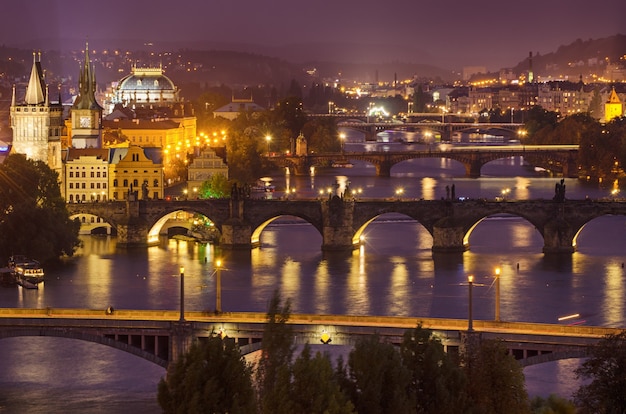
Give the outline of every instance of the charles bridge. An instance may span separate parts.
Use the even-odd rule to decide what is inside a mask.
[[[118,247],[145,246],[157,244],[160,227],[178,212],[185,211],[203,215],[213,222],[221,234],[220,243],[222,249],[250,249],[260,246],[260,234],[268,224],[282,216],[298,217],[311,224],[322,236],[321,249],[325,251],[351,251],[360,245],[362,235],[368,224],[383,214],[396,213],[404,215],[419,222],[433,237],[432,251],[436,253],[460,253],[469,249],[469,236],[476,225],[485,218],[496,215],[510,215],[524,218],[536,228],[544,240],[543,252],[547,254],[558,253],[573,253],[576,248],[576,236],[589,221],[604,215],[626,215],[626,202],[615,200],[548,200],[490,201],[481,199],[471,200],[408,200],[404,199],[384,200],[367,200],[335,195],[313,200],[276,200],[254,199],[236,196],[229,199],[189,200],[185,201],[148,200],[132,201],[115,201],[95,203],[71,203],[67,205],[70,215],[87,214],[98,216],[116,229]]]

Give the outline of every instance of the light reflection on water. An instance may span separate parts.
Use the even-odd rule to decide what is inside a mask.
[[[224,269],[222,273],[222,306],[225,311],[265,311],[273,290],[279,288],[292,302],[294,312],[332,314],[359,314],[462,318],[467,317],[467,274],[476,275],[474,314],[475,319],[494,319],[493,268],[501,267],[501,316],[503,320],[556,323],[559,316],[579,312],[588,325],[624,326],[624,267],[626,247],[626,222],[623,217],[598,218],[585,226],[578,239],[578,252],[563,258],[547,258],[542,253],[543,241],[537,230],[522,218],[500,217],[483,220],[469,237],[470,250],[461,255],[432,255],[432,237],[418,222],[387,214],[366,228],[364,246],[350,254],[321,253],[321,235],[310,224],[273,222],[261,235],[262,247],[248,252],[224,252]],[[61,269],[48,269],[45,285],[37,292],[12,287],[0,289],[0,303],[5,307],[125,308],[130,309],[179,309],[179,266],[185,266],[185,307],[189,310],[214,310],[215,300],[215,270],[212,264],[218,253],[213,247],[166,239],[157,247],[126,251],[115,250],[114,238],[87,238],[78,256]],[[30,412],[67,412],[67,406],[86,413],[124,412],[120,407],[132,406],[132,413],[156,412],[156,384],[165,371],[133,356],[100,345],[56,338],[13,338],[0,341],[0,354],[7,356],[0,361],[0,407],[9,412],[17,407],[28,407]],[[434,178],[420,177],[412,163],[395,166],[389,179],[374,178],[372,168],[355,166],[350,175],[351,187],[362,186],[369,197],[391,197],[398,180],[404,186],[406,197],[435,199],[445,195],[445,185],[455,184],[457,196],[494,197],[509,186],[515,198],[552,198],[555,179],[504,177],[475,180],[465,179],[458,163],[448,162],[444,165],[421,163],[432,170],[453,167]],[[579,361],[569,360],[525,368],[531,396],[557,392],[566,397],[578,386],[571,373]],[[333,182],[333,176],[318,174],[314,181],[307,177],[290,177],[290,184],[312,192]],[[568,195],[577,198],[604,196],[604,189],[588,187],[568,179]],[[499,167],[487,165],[482,172],[487,176]],[[414,172],[408,179],[401,178],[408,171]]]

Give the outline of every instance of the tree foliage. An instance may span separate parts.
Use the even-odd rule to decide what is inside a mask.
[[[202,183],[199,190],[199,198],[205,199],[214,198],[226,198],[230,196],[231,186],[228,180],[224,175],[220,173],[216,173],[211,175],[209,179],[203,182]]]
[[[309,412],[313,413],[344,414],[354,413],[354,407],[342,390],[334,374],[331,361],[329,355],[318,352],[312,357],[310,346],[306,344],[300,355],[293,364],[293,378],[292,393],[294,401],[294,412],[301,413]]]
[[[348,363],[350,380],[353,385],[351,389],[351,398],[359,414],[411,413],[415,403],[410,389],[411,373],[402,363],[399,352],[392,344],[381,342],[379,335],[373,335],[358,340],[349,356]]]
[[[469,351],[466,357],[465,368],[468,381],[468,394],[475,412],[483,414],[498,414],[502,413],[515,414],[525,414],[530,412],[523,371],[520,365],[507,351],[503,344],[496,340],[482,340],[479,345]]]
[[[193,343],[189,351],[173,364],[168,371],[166,379],[161,379],[158,388],[158,401],[164,412],[168,414],[179,413],[218,413],[243,414],[254,413],[256,409],[256,404],[253,386],[251,378],[251,367],[246,363],[234,341],[222,338],[216,335],[212,335],[208,339]]]
[[[78,234],[81,223],[75,220],[71,220],[64,200],[61,196],[57,173],[50,169],[45,162],[31,160],[20,154],[11,154],[0,167],[0,235],[0,256],[7,258],[12,254],[23,254],[45,262],[53,260],[65,255],[72,256],[79,244]]]
[[[466,382],[464,374],[456,362],[445,353],[443,345],[440,340],[434,337],[432,331],[423,328],[420,323],[415,329],[406,331],[400,348],[403,364],[411,372],[411,389],[415,396],[415,412],[419,413],[444,414],[454,412],[461,412],[468,402],[465,390]]]
[[[280,292],[275,291],[268,306],[267,319],[263,334],[261,355],[256,372],[257,385],[259,392],[260,409],[261,413],[287,414],[293,412],[293,405],[291,389],[291,365],[294,349],[292,328],[287,324],[291,311],[291,302],[287,299],[283,305]]]
[[[531,400],[531,410],[533,414],[576,414],[576,408],[574,403],[556,395],[552,394],[546,399],[540,397],[536,397]]]
[[[590,380],[588,384],[582,385],[574,395],[574,399],[582,414],[591,413],[626,413],[626,331],[621,333],[608,335],[597,344],[590,352],[590,357],[575,371],[578,378]]]

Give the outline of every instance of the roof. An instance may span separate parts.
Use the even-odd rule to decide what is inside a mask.
[[[175,91],[176,89],[173,82],[168,77],[164,75],[161,68],[139,68],[133,67],[132,72],[121,80],[119,83],[118,90],[122,90],[135,91],[139,90],[146,91]]]
[[[114,120],[103,120],[103,128],[120,129],[144,129],[161,130],[176,129],[180,127],[180,123],[169,119],[163,120],[151,120],[135,119],[131,120],[127,119],[118,119]]]
[[[98,158],[108,162],[109,153],[109,149],[91,148],[80,148],[82,149],[74,148],[68,148],[65,158],[66,161],[70,161],[78,159],[81,157],[87,157],[89,156]]]

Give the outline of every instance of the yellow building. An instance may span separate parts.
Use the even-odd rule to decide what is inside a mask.
[[[624,112],[623,105],[619,97],[614,88],[612,88],[608,100],[605,104],[605,122],[610,122],[612,119],[623,116]]]
[[[130,146],[126,148],[110,148],[109,181],[109,187],[112,200],[136,200],[163,199],[163,173],[162,152],[161,148],[144,148],[137,146]]]
[[[199,152],[188,168],[188,174],[187,189],[189,197],[196,198],[203,182],[209,180],[213,174],[221,174],[228,180],[228,168],[223,159],[216,155],[215,151],[211,149],[207,149]]]

